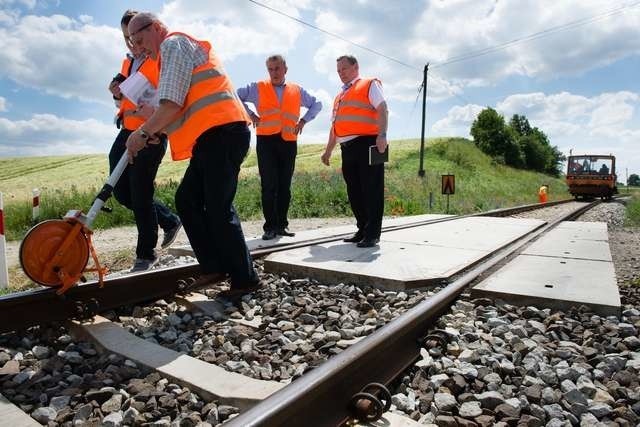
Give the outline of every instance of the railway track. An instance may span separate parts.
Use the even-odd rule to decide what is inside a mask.
[[[562,221],[579,215],[592,205],[588,205],[579,211],[552,222],[511,244],[459,276],[438,294],[407,311],[398,318],[324,363],[232,420],[225,423],[232,426],[311,425],[340,425],[353,417],[355,407],[362,418],[373,417],[384,408],[389,398],[377,398],[378,391],[369,384],[374,383],[388,384],[414,362],[419,356],[421,347],[442,345],[442,335],[425,336],[432,323],[469,284],[511,256],[530,241]],[[185,291],[185,278],[197,276],[197,264],[184,267],[165,269],[135,276],[122,277],[107,281],[103,290],[98,288],[97,283],[87,283],[73,289],[62,300],[49,290],[24,293],[0,299],[3,331],[20,329],[30,325],[56,320],[86,317],[121,306],[164,297]],[[257,250],[252,253],[255,259],[277,251],[339,239],[344,236],[333,237]],[[534,205],[479,214],[490,216],[505,216],[539,207]],[[388,230],[452,220],[460,217],[453,217],[393,227]],[[372,392],[373,396],[353,401],[353,396],[363,390]],[[36,301],[37,312],[20,313]],[[51,310],[52,301],[64,305]],[[135,283],[135,292],[128,291]],[[389,358],[390,353],[398,357]]]
[[[123,306],[140,303],[194,290],[188,286],[189,280],[199,275],[199,268],[197,264],[155,270],[145,273],[106,279],[102,288],[96,280],[81,284],[71,289],[62,296],[57,295],[53,288],[21,292],[0,297],[0,333],[16,330],[53,321],[62,321],[75,318],[85,318]],[[383,232],[453,220],[471,216],[505,216],[574,201],[564,200],[543,205],[535,204],[495,210],[481,213],[443,218],[383,228]],[[251,255],[256,260],[273,253],[310,245],[340,240],[347,235],[337,235],[324,238],[305,241],[289,244],[278,244],[265,248],[251,251]]]

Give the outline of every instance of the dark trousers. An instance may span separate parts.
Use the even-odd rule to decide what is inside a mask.
[[[297,153],[297,142],[285,141],[280,134],[275,135],[257,136],[257,144],[256,148],[261,185],[262,207],[265,222],[263,227],[265,231],[271,230],[275,231],[287,228],[288,224],[287,216],[291,198],[291,182],[295,166],[295,161]]]
[[[376,136],[360,136],[341,145],[342,159],[342,170],[344,179],[346,183],[349,202],[357,222],[357,226],[366,239],[376,239],[380,237],[382,221],[384,210],[384,164],[369,166],[369,147],[375,144]]]
[[[166,151],[167,143],[166,138],[158,144],[150,144],[139,152],[135,158],[133,164],[129,164],[116,184],[113,193],[117,201],[129,209],[133,211],[138,233],[136,252],[136,258],[152,259],[156,257],[155,249],[158,238],[158,225],[164,230],[168,230],[178,225],[178,217],[163,204],[154,198],[155,187],[154,182],[159,166]],[[126,149],[126,141],[132,131],[122,128],[119,133],[111,148],[109,155],[110,173],[114,169]]]
[[[240,220],[232,203],[237,189],[239,169],[249,149],[250,132],[245,122],[237,122],[212,128],[201,134],[192,150],[192,157],[176,193],[176,207],[203,274],[218,273],[226,273],[230,275],[232,288],[251,286],[258,281],[245,240],[241,226]]]

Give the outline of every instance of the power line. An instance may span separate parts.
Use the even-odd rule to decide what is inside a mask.
[[[416,67],[399,60],[358,43],[354,42],[339,35],[328,31],[307,22],[264,4],[254,0],[247,0],[254,4],[286,17],[299,23],[336,38],[367,51],[397,63],[408,68],[419,71],[422,71]]]
[[[514,39],[500,44],[452,57],[447,59],[443,62],[434,64],[432,68],[437,68],[482,56],[505,49],[514,45],[535,40],[544,37],[557,33],[570,30],[582,26],[626,12],[626,10],[640,5],[640,1],[634,3],[610,10],[591,17],[584,18],[561,25],[544,30],[525,36]]]

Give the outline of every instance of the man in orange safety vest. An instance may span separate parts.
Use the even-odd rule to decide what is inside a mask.
[[[253,83],[237,90],[239,98],[243,101],[256,129],[257,139],[256,151],[261,182],[261,197],[263,214],[265,218],[263,240],[270,240],[280,236],[294,236],[295,234],[287,230],[288,224],[288,212],[291,199],[290,187],[295,165],[295,160],[297,153],[297,139],[306,123],[314,119],[323,106],[320,102],[297,84],[284,80],[288,70],[285,59],[280,55],[273,55],[265,60],[270,79]],[[252,103],[257,111],[257,115],[247,107],[247,102]],[[300,106],[307,108],[304,116],[300,117]]]
[[[334,147],[339,143],[342,154],[342,172],[347,188],[348,198],[357,223],[358,232],[343,241],[357,243],[358,247],[366,248],[375,246],[379,242],[384,208],[384,163],[369,164],[370,147],[375,147],[379,153],[384,153],[387,147],[387,140],[386,136],[388,120],[387,105],[382,92],[381,82],[377,79],[359,78],[359,66],[355,57],[348,55],[337,58],[337,72],[344,85],[334,101],[332,124],[327,144],[321,159],[324,164],[328,165]]]

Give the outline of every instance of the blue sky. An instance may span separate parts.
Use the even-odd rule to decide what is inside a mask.
[[[618,156],[618,174],[623,181],[625,170],[640,174],[640,111],[640,1],[548,0],[499,1],[495,0],[403,0],[398,2],[365,0],[303,0],[257,1],[376,52],[370,51],[294,21],[247,0],[111,1],[0,0],[0,157],[107,152],[117,131],[112,123],[114,109],[107,86],[126,53],[118,25],[123,11],[130,7],[155,12],[173,30],[184,31],[213,43],[236,87],[267,77],[263,59],[276,52],[285,55],[289,66],[288,79],[299,83],[323,102],[324,108],[318,118],[306,126],[300,143],[326,143],[332,99],[341,85],[335,71],[335,58],[348,52],[359,58],[361,75],[381,78],[390,109],[389,139],[414,138],[420,135],[421,97],[417,99],[424,64],[430,62],[427,110],[427,136],[469,136],[469,128],[477,113],[486,106],[494,107],[508,119],[513,114],[525,114],[532,125],[541,128],[562,151],[612,153]],[[471,54],[486,50],[490,53],[470,58]],[[448,63],[458,56],[465,60]]]

